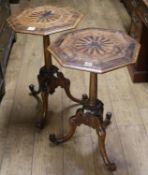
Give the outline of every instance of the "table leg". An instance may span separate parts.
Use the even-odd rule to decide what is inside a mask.
[[[68,141],[74,134],[77,126],[79,126],[82,124],[84,124],[93,128],[96,130],[99,140],[99,147],[101,154],[101,155],[106,166],[110,171],[112,171],[116,170],[116,165],[109,160],[106,150],[105,145],[106,132],[105,130],[106,126],[110,123],[111,115],[111,113],[107,113],[106,118],[104,121],[103,118],[104,104],[98,99],[97,98],[97,74],[93,73],[91,73],[90,76],[90,83],[89,94],[89,98],[83,98],[83,107],[78,109],[75,115],[70,118],[69,121],[70,129],[68,133],[62,137],[58,137],[54,134],[50,134],[49,137],[50,141],[54,143],[55,144],[59,144]]]
[[[50,44],[50,41],[49,36],[44,36],[43,39],[44,57],[45,66],[41,67],[40,72],[39,70],[38,80],[39,86],[38,90],[35,90],[35,86],[34,85],[30,85],[29,87],[32,96],[37,97],[37,96],[40,92],[42,96],[43,108],[43,116],[38,120],[41,121],[37,123],[37,126],[41,129],[43,128],[47,117],[48,107],[48,94],[52,94],[54,93],[56,88],[59,87],[63,88],[65,91],[67,96],[73,101],[79,103],[81,103],[81,100],[77,99],[78,98],[73,97],[70,91],[70,80],[64,77],[63,73],[61,72],[59,72],[58,68],[52,64],[51,54],[50,53],[47,49],[47,48]]]

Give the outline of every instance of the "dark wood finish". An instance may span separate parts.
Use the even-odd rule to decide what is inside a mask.
[[[48,52],[47,48],[50,44],[50,40],[48,35],[44,36],[43,35],[43,40],[44,54],[44,59],[45,65],[47,69],[52,65],[51,53],[49,52]]]
[[[31,91],[31,94],[36,97],[41,91],[41,95],[43,104],[43,114],[39,119],[37,123],[37,127],[41,129],[43,128],[46,123],[46,121],[48,113],[48,95],[54,93],[56,88],[60,86],[62,88],[64,88],[66,95],[73,101],[78,103],[82,102],[74,97],[73,97],[70,91],[70,80],[64,77],[63,73],[59,71],[57,67],[53,65],[52,64],[51,56],[47,49],[47,46],[48,48],[50,42],[49,37],[50,36],[43,36],[44,54],[45,62],[45,66],[43,66],[40,70],[38,77],[39,87],[39,88],[36,92],[34,85],[30,85],[29,87]]]
[[[31,84],[29,87],[32,95],[38,99],[37,94],[41,93],[42,100],[43,106],[43,115],[40,117],[38,123],[37,121],[37,126],[41,129],[44,127],[47,116],[48,110],[48,95],[54,93],[56,88],[60,86],[60,87],[64,88],[65,91],[68,97],[72,100],[76,102],[80,103],[80,100],[73,97],[71,93],[70,92],[70,80],[65,78],[63,74],[59,72],[58,68],[53,65],[52,62],[51,55],[47,48],[50,44],[50,40],[48,35],[54,33],[70,29],[75,28],[78,23],[82,17],[82,14],[72,9],[68,8],[56,7],[57,6],[43,5],[45,6],[41,6],[30,8],[28,8],[16,16],[10,16],[7,21],[14,31],[22,33],[38,35],[42,35],[43,37],[44,59],[45,65],[40,69],[38,77],[39,86],[38,90],[35,90],[35,86]]]
[[[108,120],[109,122],[107,123],[110,123],[110,121],[111,116],[106,118],[107,119],[103,120],[103,112],[104,108],[103,107],[103,103],[99,100],[97,98],[97,88],[96,90],[97,84],[97,74],[95,73],[90,73],[90,94],[89,98],[85,98],[82,102],[83,103],[83,107],[78,109],[75,115],[70,118],[69,121],[70,129],[66,136],[60,137],[56,137],[55,134],[51,134],[49,137],[50,141],[56,144],[59,144],[64,142],[68,140],[74,135],[76,128],[82,124],[84,124],[91,127],[95,129],[97,133],[99,141],[99,147],[101,155],[106,166],[110,171],[112,171],[116,170],[116,168],[115,164],[110,161],[107,154],[105,146],[106,130],[105,132],[106,120]]]
[[[141,50],[138,58],[136,64],[130,65],[128,68],[133,82],[148,82],[148,51],[147,47],[148,43],[148,0],[128,0],[130,1],[123,0],[123,1],[130,12],[132,18],[132,22],[130,31],[130,35],[134,38],[141,43]]]
[[[5,92],[5,84],[4,80],[6,68],[12,44],[14,42],[15,38],[14,32],[9,28],[6,22],[7,17],[10,15],[10,10],[9,1],[7,0],[1,0],[0,3],[0,102]]]
[[[119,31],[94,28],[86,28],[88,29],[83,29],[74,31],[63,35],[58,38],[55,42],[55,43],[48,47],[49,50],[55,57],[60,64],[65,67],[94,72],[99,73],[104,73],[117,68],[125,66],[132,63],[135,63],[139,52],[140,45],[133,39],[124,33]]]
[[[47,35],[70,29],[77,27],[76,26],[79,22],[82,17],[82,14],[77,11],[74,10],[69,8],[65,8],[47,5],[43,5],[45,6],[40,6],[36,7],[28,8],[18,15],[16,16],[11,16],[8,20],[8,22],[13,29],[13,30],[17,32],[30,34],[43,35]]]
[[[10,3],[19,3],[20,0],[9,0]]]
[[[117,31],[100,29],[96,28],[89,28],[85,29],[81,29],[70,32],[61,36],[52,44],[48,48],[51,52],[61,64],[61,65],[65,67],[88,71],[90,72],[90,76],[89,97],[84,95],[81,102],[83,108],[79,108],[74,116],[71,117],[69,121],[70,129],[68,133],[62,137],[58,137],[54,134],[50,134],[49,137],[50,141],[56,144],[59,144],[69,140],[74,134],[76,129],[78,125],[84,124],[96,129],[97,134],[99,139],[99,148],[104,162],[108,169],[112,171],[116,170],[115,164],[110,161],[107,154],[105,146],[105,141],[106,133],[105,129],[110,122],[111,117],[111,113],[107,113],[105,121],[103,118],[104,105],[97,97],[97,73],[102,73],[113,70],[132,63],[135,62],[139,52],[139,44],[134,40],[128,36],[124,33]]]
[[[97,74],[95,73],[90,73],[90,83],[89,92],[90,102],[90,106],[95,106],[96,105],[97,93]]]

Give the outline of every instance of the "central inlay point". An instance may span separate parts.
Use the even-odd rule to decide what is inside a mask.
[[[93,41],[89,43],[88,42],[88,46],[92,48],[98,48],[99,47],[99,43],[97,41]]]
[[[43,13],[42,16],[44,18],[48,17],[48,16],[52,15],[52,11],[47,11]]]

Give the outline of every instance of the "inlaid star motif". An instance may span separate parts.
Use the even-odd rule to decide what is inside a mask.
[[[131,38],[125,33],[120,31],[114,30],[95,28],[85,28],[83,29],[79,29],[68,33],[61,36],[52,44],[48,48],[49,50],[59,62],[63,66],[67,68],[71,68],[98,73],[104,73],[127,65],[135,62],[139,52],[140,46],[135,40]]]
[[[110,51],[112,47],[113,43],[110,39],[106,38],[103,36],[87,36],[83,38],[80,38],[80,39],[76,41],[75,46],[76,49],[80,51],[84,52],[90,55],[95,54],[95,51],[97,55],[98,54],[102,55]]]
[[[38,22],[47,22],[54,21],[59,18],[59,15],[54,14],[51,10],[43,10],[45,11],[40,11],[32,12],[32,14],[28,16],[31,18],[37,21]]]
[[[60,7],[49,5],[42,5],[44,6],[31,7],[24,10],[19,14],[17,15],[10,16],[7,20],[8,22],[15,32],[31,34],[42,35],[47,35],[55,33],[66,30],[72,29],[76,27],[80,21],[83,15],[79,12],[75,10],[68,7]]]

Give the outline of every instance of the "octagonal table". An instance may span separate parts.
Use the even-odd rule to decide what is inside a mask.
[[[53,94],[55,90],[58,86],[60,86],[65,89],[65,91],[68,97],[72,100],[79,103],[80,101],[72,96],[70,92],[70,83],[69,79],[65,78],[63,74],[59,72],[57,67],[52,64],[51,54],[47,51],[47,46],[49,46],[50,42],[49,36],[48,35],[62,31],[70,29],[75,28],[77,24],[78,24],[82,17],[82,14],[72,9],[67,7],[68,8],[59,7],[48,5],[43,5],[45,6],[40,6],[36,7],[28,8],[20,13],[19,15],[15,16],[10,16],[7,21],[14,31],[16,32],[28,34],[39,35],[43,36],[44,55],[44,59],[45,65],[40,69],[38,77],[39,87],[38,91],[37,89],[36,91],[34,85],[30,85],[29,87],[33,96],[37,97],[37,95],[41,92],[42,99],[43,103],[43,115],[40,119],[37,125],[39,128],[43,128],[44,125],[46,120],[48,109],[48,93]]]
[[[57,137],[52,133],[49,138],[53,143],[58,144],[62,143],[66,141],[72,137],[76,129],[76,127],[82,124],[85,124],[95,129],[98,135],[99,141],[99,148],[105,164],[109,170],[115,170],[116,168],[115,164],[110,161],[107,154],[105,146],[105,141],[106,133],[105,128],[110,122],[111,117],[112,113],[107,113],[105,119],[103,119],[103,112],[104,106],[101,100],[97,99],[97,73],[103,73],[108,72],[113,70],[136,62],[137,57],[139,52],[140,46],[136,41],[124,33],[119,31],[114,30],[110,30],[95,28],[88,28],[74,31],[63,35],[55,41],[52,45],[48,47],[48,50],[54,55],[57,60],[63,67],[76,69],[90,72],[89,96],[83,96],[82,107],[77,110],[75,115],[70,118],[69,122],[70,126],[70,130],[65,136],[61,137]]]

